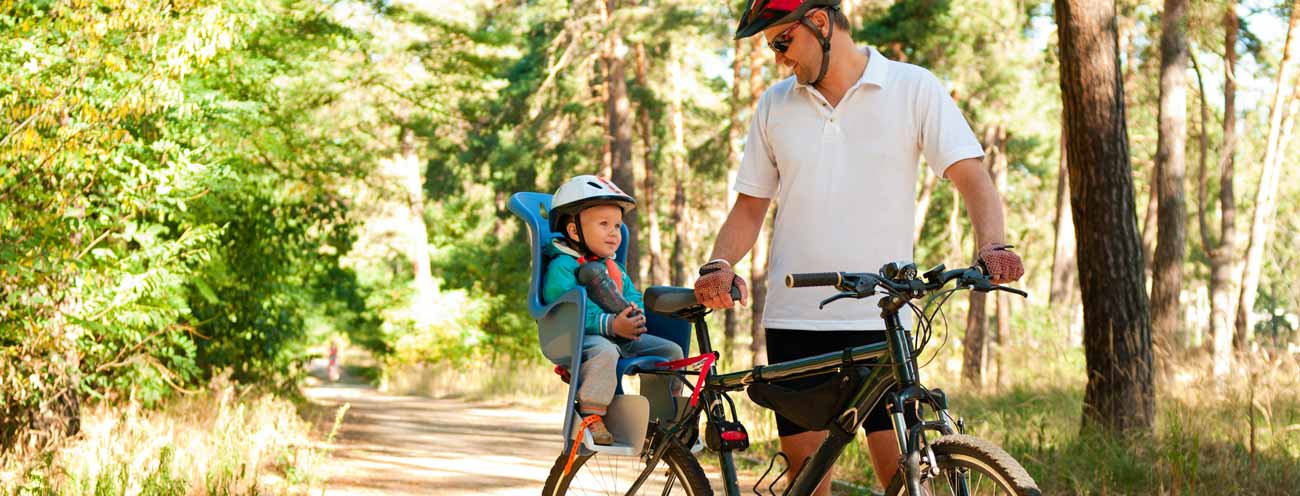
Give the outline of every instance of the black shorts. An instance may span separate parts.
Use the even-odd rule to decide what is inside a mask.
[[[772,329],[768,328],[766,332],[768,363],[773,364],[833,352],[838,352],[850,348],[883,342],[886,338],[884,331],[827,331]],[[868,433],[893,429],[893,424],[888,412],[885,401],[881,401],[868,415],[863,425],[864,431]],[[793,389],[804,389],[816,386],[832,378],[832,373],[783,381],[773,382]],[[779,436],[785,437],[809,431],[778,413],[776,417]],[[917,422],[915,413],[906,408],[904,418],[909,426]]]

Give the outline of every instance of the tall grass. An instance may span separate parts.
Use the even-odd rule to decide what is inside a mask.
[[[267,394],[239,390],[225,381],[215,381],[214,387],[170,401],[157,410],[145,409],[136,404],[93,406],[82,411],[82,432],[55,451],[30,456],[12,452],[0,460],[0,493],[31,495],[157,495],[304,494],[323,485],[328,440],[320,442],[321,435],[313,434],[310,422],[301,418],[292,402]]]
[[[922,379],[929,386],[947,390],[953,414],[964,417],[967,432],[993,441],[1018,458],[1047,494],[1119,495],[1124,494],[1296,494],[1300,485],[1300,365],[1294,355],[1239,356],[1233,376],[1217,381],[1208,376],[1208,356],[1196,353],[1181,357],[1157,385],[1157,420],[1152,434],[1123,439],[1081,432],[1082,401],[1086,380],[1083,353],[1077,339],[1042,314],[1025,312],[1012,336],[1007,336],[989,367],[987,384],[976,388],[960,383],[961,351],[958,329],[941,350],[939,334],[923,357]],[[459,365],[427,364],[417,367],[388,367],[389,386],[407,393],[501,401],[545,409],[561,409],[565,387],[545,363],[502,360],[494,364],[482,362]],[[760,473],[777,448],[775,422],[771,412],[753,405],[743,394],[734,395],[741,419],[755,442],[745,458],[761,459]],[[854,443],[847,448],[837,465],[836,478],[878,490],[864,443]],[[749,368],[749,351],[740,348],[719,362],[721,372]],[[625,380],[625,389],[635,391],[634,380]]]

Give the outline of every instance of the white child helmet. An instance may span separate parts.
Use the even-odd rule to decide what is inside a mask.
[[[552,206],[548,214],[551,230],[555,232],[563,232],[563,226],[559,225],[566,217],[574,216],[583,209],[591,206],[603,204],[610,204],[619,206],[624,213],[635,208],[636,202],[631,196],[625,193],[611,181],[594,175],[580,175],[569,180],[559,187],[552,198]]]

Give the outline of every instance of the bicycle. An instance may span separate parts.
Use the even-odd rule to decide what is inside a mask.
[[[888,263],[877,273],[828,272],[786,275],[787,287],[834,287],[840,292],[820,302],[822,306],[843,298],[863,299],[882,292],[878,305],[887,328],[885,342],[724,374],[716,374],[712,362],[699,372],[655,369],[638,370],[637,374],[668,375],[695,387],[685,376],[703,374],[707,378],[695,389],[702,401],[685,407],[673,420],[651,422],[640,457],[602,456],[598,453],[562,453],[549,475],[542,494],[683,494],[701,496],[713,494],[707,477],[691,449],[699,437],[699,416],[704,415],[706,441],[717,454],[726,496],[741,495],[732,451],[748,447],[747,435],[739,423],[728,393],[789,379],[834,373],[844,393],[827,408],[818,409],[826,416],[829,435],[784,491],[785,495],[807,495],[813,491],[860,428],[868,413],[883,400],[888,407],[902,454],[900,469],[886,490],[885,495],[954,494],[958,495],[1007,494],[1026,496],[1041,494],[1034,481],[1016,460],[996,445],[964,433],[964,422],[948,413],[947,397],[940,389],[927,389],[920,383],[917,359],[930,339],[930,324],[950,296],[958,290],[1004,291],[1027,296],[1022,290],[992,284],[980,266],[946,271],[942,264],[918,276],[915,264]],[[711,311],[698,303],[692,289],[658,286],[645,290],[645,309],[691,321],[702,354],[713,354],[704,317]],[[898,312],[906,307],[919,315],[914,337],[903,326]],[[914,408],[921,422],[906,426],[903,408]],[[765,405],[779,410],[807,397],[792,393],[784,405]],[[925,310],[911,303],[931,295]],[[781,403],[781,398],[768,396],[770,403]],[[951,281],[957,281],[955,288],[943,289]],[[655,472],[661,461],[667,470]],[[933,313],[927,310],[937,300]]]

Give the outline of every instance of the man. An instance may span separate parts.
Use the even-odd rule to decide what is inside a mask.
[[[695,288],[700,301],[712,308],[731,308],[730,286],[739,287],[744,305],[748,297],[747,283],[730,268],[753,246],[772,198],[777,198],[780,206],[771,243],[768,292],[764,316],[769,362],[775,363],[885,340],[884,324],[873,301],[834,304],[820,311],[816,305],[827,293],[783,286],[784,275],[798,272],[871,271],[890,261],[912,259],[917,165],[921,155],[936,174],[951,181],[967,204],[980,251],[996,283],[1013,282],[1023,274],[1022,260],[1005,245],[1004,220],[999,196],[981,161],[983,150],[956,105],[936,77],[923,68],[887,60],[876,49],[855,47],[838,0],[751,0],[734,36],[739,39],[762,33],[779,62],[795,74],[767,89],[755,109],[734,189],[739,195],[716,239],[710,262],[702,267]],[[898,467],[899,450],[889,417],[882,408],[864,422],[870,455],[881,484],[887,487]],[[791,478],[825,438],[825,431],[809,432],[777,414],[782,450],[791,459]],[[814,494],[829,495],[829,475]],[[826,377],[790,384],[808,388]]]

